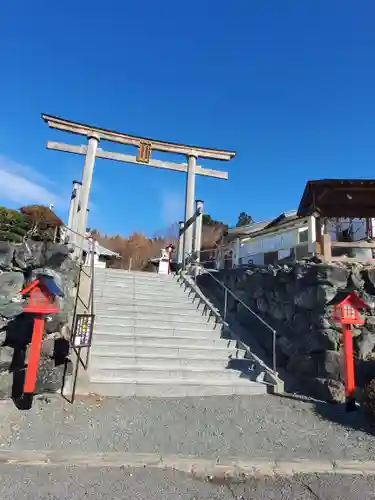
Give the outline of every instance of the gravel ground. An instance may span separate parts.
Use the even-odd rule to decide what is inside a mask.
[[[96,469],[21,467],[4,466],[0,467],[0,491],[2,500],[80,500],[88,498],[95,500],[107,499],[112,500],[234,500],[296,500],[371,500],[375,498],[375,478],[359,476],[323,476],[307,475],[290,478],[280,478],[253,479],[241,484],[229,483],[217,484],[199,481],[186,474],[172,471],[141,469]]]
[[[181,399],[150,399],[146,398],[108,399],[92,396],[78,399],[73,406],[66,402],[59,396],[55,395],[45,400],[35,400],[31,411],[18,411],[9,400],[0,403],[0,450],[64,450],[68,452],[120,452],[172,454],[179,454],[222,459],[226,457],[284,460],[301,458],[312,459],[330,459],[375,460],[375,437],[362,429],[360,414],[348,414],[340,407],[273,396],[191,398]]]

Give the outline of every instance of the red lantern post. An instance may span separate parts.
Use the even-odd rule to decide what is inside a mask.
[[[343,298],[336,303],[334,309],[334,320],[341,324],[343,341],[344,355],[344,373],[345,387],[346,405],[347,411],[352,411],[356,409],[355,392],[355,376],[354,361],[353,344],[352,331],[351,329],[352,325],[360,325],[364,324],[364,320],[360,316],[359,309],[365,309],[369,306],[354,292],[350,292]]]
[[[35,280],[20,292],[24,296],[29,295],[29,299],[28,304],[24,307],[24,312],[34,314],[34,324],[24,384],[23,392],[26,394],[33,394],[35,390],[40,353],[46,314],[54,314],[61,310],[55,305],[55,297],[63,295],[56,285],[51,277],[47,276],[43,276]]]

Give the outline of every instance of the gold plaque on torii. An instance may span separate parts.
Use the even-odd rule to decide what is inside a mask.
[[[137,162],[145,163],[148,164],[150,160],[152,145],[150,142],[140,142],[138,149]]]

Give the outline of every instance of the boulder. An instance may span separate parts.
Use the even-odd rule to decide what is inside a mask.
[[[43,266],[45,263],[45,244],[44,242],[28,240],[28,241],[16,246],[15,250],[14,259],[15,263],[19,268],[23,270],[30,269]]]
[[[71,253],[69,248],[65,245],[57,243],[49,243],[46,248],[45,255],[46,260],[44,265],[52,269],[61,269],[62,264],[69,258]]]
[[[326,378],[318,378],[306,378],[304,382],[309,393],[317,399],[333,403],[345,403],[345,388],[343,383],[338,381]]]
[[[367,383],[363,389],[362,394],[362,404],[361,406],[366,417],[371,426],[375,426],[375,379],[373,379]]]
[[[0,270],[11,270],[12,266],[14,252],[14,248],[12,244],[6,241],[0,241]]]
[[[20,296],[20,292],[23,288],[24,282],[24,276],[22,272],[10,271],[12,272],[3,272],[0,276],[0,315],[6,318],[11,318],[16,316],[21,313],[23,308]]]
[[[370,332],[367,328],[363,328],[360,336],[356,339],[356,343],[358,347],[359,358],[363,360],[367,359],[372,352],[374,348],[375,344],[375,335],[371,330]]]

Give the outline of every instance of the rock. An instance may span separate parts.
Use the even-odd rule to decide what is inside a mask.
[[[257,300],[257,306],[260,313],[262,313],[267,312],[268,308],[268,304],[266,300],[266,299],[262,298],[264,297],[259,297]]]
[[[15,252],[14,259],[17,266],[21,269],[25,270],[29,268],[34,268],[43,266],[45,263],[45,243],[43,242],[29,240],[15,248]]]
[[[14,248],[9,242],[5,241],[0,241],[0,270],[11,270],[12,266],[14,252]]]
[[[310,379],[306,379],[305,382],[309,390],[314,397],[321,400],[333,403],[345,403],[345,389],[344,384],[338,381],[325,378],[312,378]]]
[[[328,379],[340,382],[343,382],[343,357],[341,353],[332,351],[323,351],[325,352],[294,356],[290,359],[287,368],[288,372],[292,373],[299,376],[323,379]]]
[[[375,316],[369,316],[366,318],[366,322],[365,325],[367,329],[368,330],[373,333],[375,333]]]
[[[7,319],[12,319],[22,313],[23,309],[23,304],[10,302],[10,303],[3,305],[0,304],[0,314]]]
[[[13,356],[13,349],[9,347],[5,346],[1,346],[3,347],[0,347],[0,372],[4,371],[5,370],[9,370],[10,367],[12,362]]]
[[[277,339],[277,344],[278,348],[282,351],[282,353],[289,357],[291,357],[295,354],[296,348],[295,344],[286,336],[282,336]]]
[[[23,288],[24,282],[24,277],[23,273],[19,272],[5,272],[2,274],[0,274],[0,315],[4,316],[5,318],[9,318],[17,315],[22,312],[22,304],[15,302],[11,301],[16,297],[18,297],[19,293]]]
[[[375,426],[375,379],[373,379],[363,388],[362,395],[362,404],[361,406],[366,417],[371,426]]]
[[[350,281],[351,287],[355,290],[361,289],[364,287],[365,281],[363,277],[363,266],[359,265],[353,265],[350,275]]]
[[[327,350],[321,353],[313,354],[312,357],[317,369],[317,373],[318,377],[322,378],[326,378],[337,381],[342,382],[344,381],[344,358],[342,352],[332,351]]]
[[[322,284],[331,285],[338,288],[346,288],[349,275],[349,269],[342,265],[329,265],[322,263],[323,264],[309,265],[306,278],[309,283],[314,284]]]
[[[372,352],[375,345],[375,334],[364,328],[360,336],[357,340],[357,344],[359,352],[359,355],[360,359],[365,360]]]
[[[1,371],[0,374],[0,398],[1,400],[5,399],[9,399],[12,395],[13,375],[13,374],[6,370],[7,371]]]
[[[68,247],[64,245],[57,243],[49,243],[46,248],[45,255],[46,259],[45,266],[54,269],[60,269],[65,260],[69,258],[71,253]]]
[[[313,359],[310,355],[300,355],[291,357],[287,366],[287,371],[293,374],[304,377],[315,377],[317,374],[317,369],[316,364]]]
[[[317,307],[321,309],[333,299],[337,293],[337,289],[331,286],[327,285],[322,285],[320,286],[310,286],[306,288],[299,290],[294,297],[294,302],[296,306],[306,309],[313,310],[317,308]]]
[[[374,267],[370,267],[366,269],[365,269],[363,273],[365,282],[368,288],[368,292],[370,293],[374,293],[375,291],[375,269]]]

